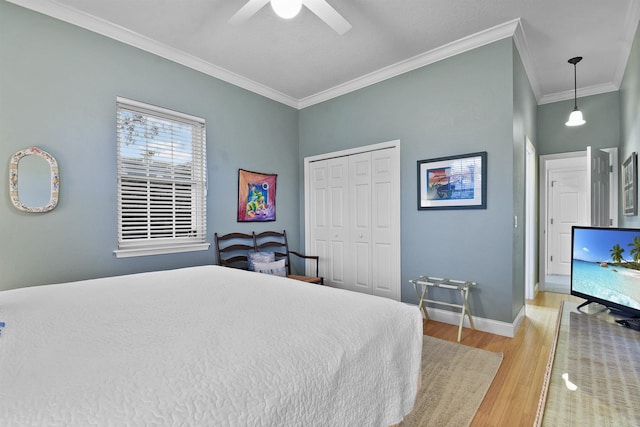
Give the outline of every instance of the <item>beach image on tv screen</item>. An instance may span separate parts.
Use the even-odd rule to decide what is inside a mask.
[[[634,230],[575,228],[573,238],[572,271],[572,290],[634,309],[640,310],[640,230]]]

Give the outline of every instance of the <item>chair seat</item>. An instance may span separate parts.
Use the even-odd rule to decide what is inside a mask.
[[[224,235],[214,233],[218,264],[222,266],[250,269],[249,252],[270,252],[272,256],[271,260],[285,260],[286,271],[289,278],[310,283],[324,285],[324,280],[319,275],[319,257],[314,255],[307,255],[294,251],[289,250],[286,232],[267,231],[257,234],[253,231],[251,235],[244,233],[231,233]],[[306,270],[306,263],[311,263],[310,268],[315,264],[315,276],[297,275],[292,275],[290,254],[304,261]]]
[[[322,278],[316,277],[297,275],[289,275],[286,277],[293,279],[303,281],[308,283],[321,284],[322,284]]]

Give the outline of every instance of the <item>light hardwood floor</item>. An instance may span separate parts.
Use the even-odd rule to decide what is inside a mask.
[[[526,301],[526,316],[513,339],[474,330],[463,329],[461,344],[504,354],[501,366],[471,425],[472,427],[487,426],[533,426],[546,367],[554,337],[559,308],[563,300],[582,301],[569,295],[549,292],[539,292],[535,299]],[[424,334],[454,342],[457,338],[457,326],[424,320]]]

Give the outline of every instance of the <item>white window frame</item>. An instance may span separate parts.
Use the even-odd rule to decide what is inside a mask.
[[[117,96],[116,105],[117,173],[117,249],[113,251],[118,258],[208,250],[210,244],[206,242],[206,203],[207,196],[205,119]],[[182,201],[187,208],[181,210],[177,201]],[[137,120],[128,120],[133,113]]]

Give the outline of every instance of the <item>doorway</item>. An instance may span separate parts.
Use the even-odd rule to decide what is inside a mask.
[[[540,156],[540,169],[539,186],[540,192],[539,249],[539,290],[570,294],[571,250],[571,226],[576,225],[592,225],[593,211],[603,211],[595,205],[592,181],[590,150]],[[618,157],[617,148],[601,149],[609,156],[609,183],[608,210],[609,214],[608,226],[617,227],[618,191]]]

